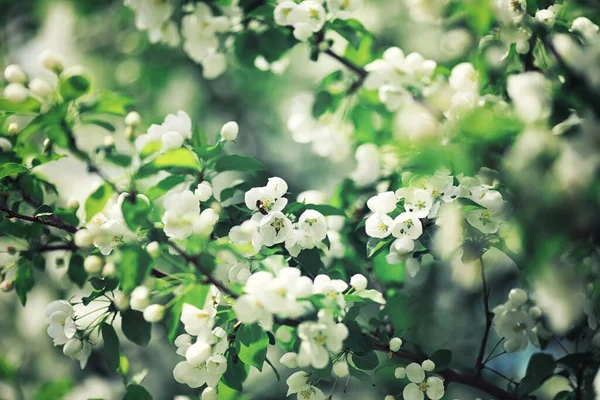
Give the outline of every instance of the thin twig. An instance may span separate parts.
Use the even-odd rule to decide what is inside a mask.
[[[492,325],[492,321],[491,314],[489,308],[489,296],[485,274],[485,270],[484,263],[482,257],[480,257],[482,286],[483,286],[483,297],[485,317],[485,329],[483,337],[481,343],[478,355],[477,355],[475,367],[476,367],[476,375],[479,377],[484,366],[483,359],[489,335],[490,330]]]
[[[493,373],[499,376],[513,384],[516,385],[519,383],[508,377],[502,373],[498,371],[487,366],[484,366],[484,369],[488,370]]]
[[[6,213],[9,218],[13,218],[20,219],[26,221],[37,223],[49,226],[64,230],[70,233],[74,233],[78,230],[71,225],[63,223],[62,221],[58,221],[50,219],[42,219],[38,217],[25,215],[14,212],[7,208],[0,206],[0,210]]]

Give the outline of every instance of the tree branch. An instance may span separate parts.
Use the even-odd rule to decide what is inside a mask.
[[[167,240],[168,245],[189,263],[191,263],[199,272],[203,274],[208,281],[209,282],[234,299],[239,296],[233,292],[228,288],[220,282],[213,277],[209,271],[202,265],[200,263],[197,256],[191,256],[187,254],[184,250],[171,240]]]
[[[485,380],[478,376],[468,375],[453,369],[447,369],[436,373],[442,376],[447,384],[453,383],[457,383],[477,389],[490,395],[498,399],[505,400],[518,400],[518,397]],[[411,361],[412,362],[421,363],[425,360],[423,358],[411,352],[405,350],[401,350],[394,352],[390,351],[389,346],[374,341],[374,348],[381,351],[392,353],[394,356]]]
[[[484,263],[482,257],[480,257],[482,286],[483,286],[483,298],[485,317],[485,328],[484,335],[482,339],[478,355],[476,361],[476,374],[478,377],[482,375],[481,374],[484,364],[483,360],[485,351],[486,348],[490,330],[492,325],[492,321],[491,314],[489,308],[489,296],[485,274],[485,270]]]
[[[0,206],[0,210],[7,214],[8,218],[15,218],[35,223],[37,223],[57,228],[66,231],[70,233],[74,233],[78,230],[70,224],[65,223],[61,220],[46,219],[42,219],[38,217],[25,215],[13,212],[7,208]]]

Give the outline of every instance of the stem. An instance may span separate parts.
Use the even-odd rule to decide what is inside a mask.
[[[510,378],[498,371],[489,367],[485,366],[484,369],[488,370],[493,373],[501,377],[511,383],[515,385],[519,384],[518,383],[512,379]]]
[[[67,224],[60,220],[60,221],[55,220],[51,219],[42,219],[38,217],[25,215],[13,212],[7,208],[0,206],[0,210],[6,213],[9,218],[15,218],[27,221],[41,224],[57,228],[66,231],[70,233],[74,233],[78,230],[71,225]]]
[[[76,245],[72,242],[70,242],[66,244],[59,244],[55,245],[51,244],[43,245],[36,249],[37,252],[47,252],[63,250],[68,251],[73,251],[77,250],[77,249]]]
[[[330,49],[326,49],[324,53],[335,59],[342,64],[359,75],[363,79],[367,76],[368,72],[363,68],[353,63],[342,56],[339,55]]]
[[[484,366],[483,359],[489,335],[490,330],[492,325],[492,321],[491,314],[489,310],[489,294],[488,294],[484,263],[482,257],[480,257],[482,285],[483,287],[483,297],[485,317],[485,328],[484,335],[482,339],[478,355],[476,361],[476,376],[481,376],[481,372]]]
[[[501,343],[503,342],[504,338],[501,338],[494,346],[492,350],[490,352],[488,356],[483,362],[484,365],[491,359],[494,352]]]

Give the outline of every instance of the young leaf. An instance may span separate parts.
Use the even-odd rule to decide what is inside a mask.
[[[149,254],[144,250],[137,246],[132,245],[121,248],[121,264],[120,272],[121,288],[124,292],[129,293],[143,282],[151,270],[153,262]]]
[[[150,162],[144,165],[138,170],[137,174],[140,179],[151,175],[161,170],[172,168],[179,168],[197,171],[200,169],[201,165],[194,153],[186,148],[178,148],[159,155]]]
[[[148,189],[145,193],[149,200],[153,201],[167,193],[170,190],[176,186],[182,183],[186,180],[185,176],[179,175],[172,175],[165,178],[159,182],[154,186]]]
[[[548,378],[553,374],[556,367],[556,362],[551,354],[537,353],[531,356],[527,368],[525,377],[521,381],[520,385],[518,387],[518,392],[520,396],[522,396],[532,392],[539,388],[543,383]]]
[[[248,376],[249,371],[249,367],[244,363],[235,355],[233,351],[229,351],[227,359],[227,371],[223,374],[222,378],[222,382],[229,387],[233,389],[242,392],[242,385]]]
[[[131,198],[126,198],[123,202],[121,207],[122,209],[124,219],[128,227],[134,232],[140,227],[144,227],[149,225],[148,215],[150,211],[151,207],[148,203],[140,199],[136,199],[135,204]]]
[[[78,254],[73,254],[70,260],[67,272],[67,275],[70,280],[76,284],[81,288],[85,283],[87,278],[87,274],[85,270],[83,265],[84,261],[82,256]]]
[[[142,312],[129,309],[121,313],[122,319],[122,329],[127,339],[140,346],[145,346],[149,343],[151,336],[151,324],[144,320]]]
[[[135,384],[129,384],[126,389],[126,393],[122,400],[151,400],[153,399],[150,393],[142,386]]]
[[[85,214],[86,222],[89,222],[94,216],[103,211],[106,204],[110,198],[113,194],[113,189],[108,183],[104,183],[86,199],[85,206]]]
[[[452,351],[445,349],[441,349],[434,352],[429,358],[435,363],[435,371],[442,371],[450,367],[452,359]]]
[[[236,348],[240,360],[249,365],[252,365],[261,371],[266,358],[268,343],[269,345],[269,340],[268,336],[258,324],[254,324],[250,325],[242,325],[236,333]]]
[[[313,276],[316,276],[320,270],[325,269],[325,267],[323,263],[318,249],[314,248],[312,249],[308,249],[302,250],[296,258],[296,259],[301,265],[303,269]]]
[[[45,383],[37,390],[33,396],[33,400],[52,400],[61,399],[69,393],[75,386],[75,382],[69,379],[65,379],[63,380],[53,381]]]
[[[353,363],[358,369],[365,370],[371,370],[377,367],[379,361],[377,355],[374,351],[370,351],[361,355],[353,354],[352,359]]]
[[[107,91],[103,91],[94,95],[94,96],[91,100],[84,102],[80,105],[80,113],[99,114],[110,114],[124,116],[127,112],[127,107],[134,103],[134,98],[117,93]]]
[[[8,176],[16,176],[22,173],[27,172],[30,170],[26,167],[20,164],[12,162],[8,162],[1,165],[0,166],[0,180]]]
[[[376,238],[369,238],[369,239],[367,243],[367,258],[371,258],[372,257],[379,251],[388,245],[392,242],[393,238],[380,239]]]
[[[119,348],[119,340],[113,326],[106,323],[103,323],[101,328],[102,336],[104,343],[104,352],[106,356],[108,364],[111,369],[115,371],[119,368],[120,361]]]
[[[14,280],[14,287],[21,302],[24,307],[26,305],[27,297],[27,293],[32,289],[34,285],[33,268],[31,261],[25,258],[21,258],[18,263],[16,272]]]

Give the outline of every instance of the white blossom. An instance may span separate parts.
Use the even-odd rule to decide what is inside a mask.
[[[230,121],[225,124],[222,127],[220,132],[221,136],[224,140],[232,141],[236,140],[237,137],[239,132],[239,128],[238,124],[234,121]]]
[[[421,400],[425,399],[425,393],[428,399],[434,400],[438,400],[442,398],[444,394],[444,386],[442,380],[437,377],[430,377],[425,380],[425,372],[422,366],[416,363],[411,363],[406,368],[406,375],[410,381],[410,382],[405,388],[403,392],[403,396],[405,400]]]
[[[47,332],[49,336],[54,340],[54,346],[63,345],[74,336],[77,330],[77,326],[75,323],[75,310],[67,301],[61,300],[56,300],[46,306],[45,314],[47,318],[48,327]]]
[[[302,322],[298,328],[298,336],[302,340],[298,354],[297,362],[300,367],[305,367],[311,365],[315,368],[321,369],[326,367],[329,362],[329,352],[336,352],[342,350],[343,341],[348,337],[348,328],[342,323],[336,323],[331,315],[323,309],[319,313],[319,318],[318,322]]]

